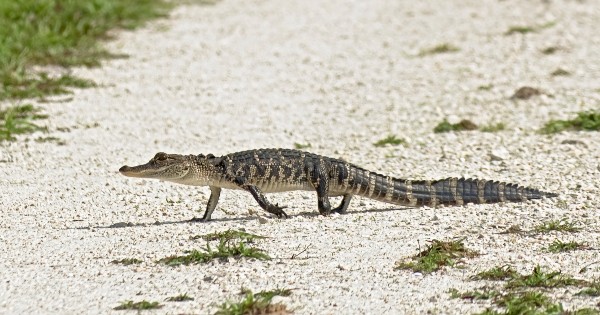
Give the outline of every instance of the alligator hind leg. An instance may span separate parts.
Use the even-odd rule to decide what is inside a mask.
[[[350,202],[353,195],[351,194],[345,194],[339,206],[331,210],[333,212],[335,212],[341,214],[345,214],[349,205]]]

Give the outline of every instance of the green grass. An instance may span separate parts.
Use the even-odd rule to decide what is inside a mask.
[[[40,114],[40,109],[30,104],[26,104],[24,105],[16,105],[0,111],[0,142],[4,140],[15,140],[15,135],[29,133],[37,131],[43,131],[47,129],[39,126],[31,121],[48,118],[45,114]]]
[[[434,129],[434,133],[441,133],[455,131],[464,131],[475,130],[479,127],[476,124],[469,120],[464,119],[459,122],[460,123],[452,124],[450,123],[445,119],[437,125]]]
[[[506,129],[506,127],[504,123],[500,122],[499,123],[491,124],[484,126],[483,126],[479,129],[483,132],[496,132],[501,131]]]
[[[115,264],[130,265],[135,264],[139,264],[143,262],[143,261],[136,258],[123,258],[125,259],[115,260],[111,261],[111,263]]]
[[[255,293],[247,289],[243,289],[241,293],[245,295],[241,301],[237,302],[228,301],[220,305],[218,310],[214,315],[236,315],[259,314],[287,314],[291,313],[284,304],[280,303],[273,304],[272,299],[276,296],[288,296],[291,294],[291,290],[287,289],[278,289],[271,291],[262,291]]]
[[[158,303],[160,302],[149,302],[144,300],[139,302],[128,301],[124,302],[120,305],[114,308],[114,310],[140,310],[159,309],[163,307],[164,306]]]
[[[565,232],[578,232],[582,229],[578,227],[577,228],[576,223],[564,219],[558,220],[553,220],[541,223],[541,224],[535,227],[533,231],[537,233],[547,233],[552,231]]]
[[[405,140],[401,138],[398,138],[394,135],[389,135],[385,138],[381,139],[374,143],[372,144],[376,147],[382,147],[388,145],[388,144],[393,146],[406,144]]]
[[[600,281],[595,281],[589,285],[590,286],[586,288],[577,293],[576,295],[582,296],[586,296],[599,297],[600,295]]]
[[[173,302],[179,302],[195,300],[193,298],[187,295],[187,293],[183,293],[185,294],[179,294],[179,295],[167,298],[166,301]]]
[[[65,0],[61,1],[51,0],[0,1],[0,99],[37,97],[68,92],[69,87],[87,87],[94,86],[93,82],[75,77],[69,74],[51,76],[46,73],[32,73],[30,69],[34,65],[83,66],[99,66],[101,59],[116,57],[99,45],[97,41],[108,38],[107,33],[110,29],[119,28],[130,29],[141,25],[147,20],[164,16],[172,6],[169,2],[161,0]]]
[[[296,149],[300,149],[298,150],[304,149],[311,148],[311,144],[309,143],[304,144],[298,143],[294,143],[294,148]]]
[[[457,298],[469,300],[488,300],[496,297],[502,295],[498,291],[485,288],[472,291],[460,292],[457,289],[453,288],[449,290],[451,298]]]
[[[444,241],[432,240],[427,248],[413,257],[408,261],[398,261],[393,269],[400,270],[409,269],[418,272],[429,273],[438,270],[444,266],[454,267],[461,259],[474,257],[478,255],[478,253],[469,249],[464,246],[463,239],[458,240]]]
[[[544,272],[539,265],[533,268],[532,274],[515,276],[506,283],[506,288],[508,289],[529,287],[548,288],[553,288],[571,286],[577,286],[585,284],[585,281],[576,279],[568,275],[563,274],[559,271]]]
[[[505,33],[505,35],[522,34],[533,33],[538,32],[544,29],[549,28],[557,24],[555,23],[557,22],[549,22],[544,24],[536,26],[511,26]]]
[[[197,237],[207,239],[206,248],[200,251],[196,250],[187,251],[185,255],[180,256],[174,255],[159,260],[158,263],[162,263],[170,266],[185,265],[201,263],[205,263],[215,259],[225,259],[230,257],[239,258],[245,257],[248,258],[254,258],[262,260],[267,260],[271,257],[259,249],[246,244],[256,238],[263,238],[260,236],[238,231],[233,231],[229,230],[221,233],[213,233]],[[214,251],[211,247],[210,242],[217,239],[219,242]]]
[[[574,241],[570,242],[563,242],[559,240],[555,240],[549,245],[547,249],[548,251],[553,253],[566,252],[580,249],[584,249],[587,248],[587,245],[577,242]]]
[[[576,131],[580,130],[589,131],[600,131],[600,111],[589,111],[587,112],[579,112],[575,118],[570,120],[552,120],[545,124],[545,125],[540,131],[541,133],[546,134],[550,134],[557,133],[568,130],[572,130]]]
[[[517,272],[514,268],[506,265],[494,267],[488,270],[483,271],[469,278],[472,280],[488,280],[495,281],[506,280],[514,278],[518,276]]]
[[[448,43],[444,43],[433,47],[426,49],[420,51],[419,56],[424,56],[438,54],[456,52],[460,50],[459,48],[455,46]]]

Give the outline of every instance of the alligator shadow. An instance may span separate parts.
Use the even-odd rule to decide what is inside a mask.
[[[108,225],[104,225],[80,227],[70,227],[66,229],[116,229],[120,228],[143,227],[168,225],[183,224],[212,224],[222,222],[235,222],[252,221],[260,218],[257,216],[245,216],[247,217],[223,218],[212,219],[208,222],[194,221],[194,219],[190,219],[174,221],[156,221],[153,223],[143,223],[123,222],[119,222]],[[414,207],[403,207],[401,208],[375,208],[364,210],[350,211],[341,215],[352,215],[364,213],[377,213],[401,211],[405,211],[409,209],[414,209]],[[314,218],[321,215],[316,211],[306,211],[290,215],[288,215],[289,218],[300,217]],[[277,219],[273,217],[269,219]]]

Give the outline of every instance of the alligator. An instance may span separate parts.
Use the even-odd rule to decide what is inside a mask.
[[[293,149],[257,149],[233,153],[218,157],[212,154],[189,155],[169,154],[162,152],[157,153],[148,163],[132,167],[124,166],[119,169],[120,173],[128,177],[151,178],[182,184],[196,186],[209,186],[211,192],[203,218],[193,218],[192,221],[209,221],[218,201],[222,189],[239,189],[247,191],[253,196],[262,209],[280,218],[288,216],[283,209],[287,207],[270,203],[264,194],[297,190],[317,191],[318,211],[323,215],[328,215],[333,212],[342,214],[346,213],[352,196],[356,195],[391,204],[413,207],[424,206],[454,205],[459,206],[469,203],[480,204],[506,202],[518,202],[547,197],[556,197],[556,194],[514,184],[480,179],[450,178],[438,180],[412,180],[392,177],[373,172],[342,160]],[[328,197],[342,196],[341,204],[333,209]]]

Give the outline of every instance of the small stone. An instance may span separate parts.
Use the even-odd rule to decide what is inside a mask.
[[[259,217],[258,220],[260,224],[266,224],[268,221],[269,220],[263,217]]]
[[[510,156],[510,154],[508,150],[504,147],[499,147],[491,150],[490,156],[493,161],[500,161],[508,159]]]
[[[536,96],[542,94],[540,90],[532,87],[525,86],[520,88],[511,96],[511,99],[517,99],[526,100],[534,96]]]

